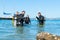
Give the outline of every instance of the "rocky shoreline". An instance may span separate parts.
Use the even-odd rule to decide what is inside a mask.
[[[60,36],[54,35],[47,32],[42,32],[37,34],[37,38],[35,39],[40,40],[60,40]]]

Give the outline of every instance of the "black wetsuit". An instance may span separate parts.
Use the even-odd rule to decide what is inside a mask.
[[[39,23],[39,24],[43,25],[45,20],[44,16],[40,15],[39,17],[35,17],[38,19]]]
[[[24,14],[19,14],[14,16],[18,18],[16,20],[18,24],[19,21],[20,23],[20,25],[23,26],[24,18]]]
[[[28,24],[30,23],[30,18],[29,17],[25,17],[25,23]]]
[[[22,14],[20,14],[18,19],[21,25],[23,26],[24,19],[24,15]]]

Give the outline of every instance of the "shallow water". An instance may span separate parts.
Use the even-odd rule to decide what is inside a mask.
[[[12,20],[0,20],[0,40],[36,40],[36,35],[41,32],[48,32],[53,34],[60,35],[60,20],[46,20],[44,25],[43,26],[39,26],[38,22],[35,20],[31,20],[31,24],[27,25],[25,23],[23,27],[20,26],[18,27],[15,26],[15,23],[13,24]]]

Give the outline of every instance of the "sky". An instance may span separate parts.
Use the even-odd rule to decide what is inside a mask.
[[[20,11],[25,10],[26,11],[26,15],[29,15],[31,19],[32,18],[35,18],[38,12],[42,12],[40,13],[47,18],[60,18],[60,0],[0,0],[0,17],[11,17],[17,12],[15,11],[22,12]],[[12,14],[9,15],[4,15],[3,12],[10,13]]]

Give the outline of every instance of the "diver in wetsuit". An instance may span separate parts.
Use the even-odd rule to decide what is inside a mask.
[[[43,25],[45,20],[44,15],[43,17],[39,11],[38,14],[38,18],[36,15],[37,20],[38,20],[40,25]]]
[[[31,23],[29,16],[28,14],[25,18],[25,23],[27,24]]]
[[[18,18],[19,16],[18,21],[19,21],[21,26],[23,26],[24,19],[25,11],[22,11],[21,14],[19,14]]]

